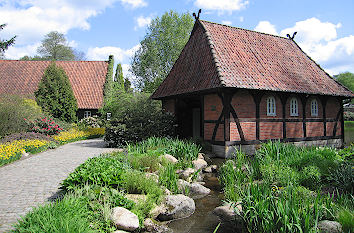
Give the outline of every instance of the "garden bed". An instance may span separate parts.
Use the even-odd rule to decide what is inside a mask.
[[[53,203],[46,204],[35,209],[20,220],[16,227],[15,232],[27,232],[36,229],[48,229],[52,232],[74,231],[78,226],[67,217],[66,201],[77,207],[78,214],[69,212],[76,216],[82,216],[83,220],[75,220],[80,224],[82,229],[89,229],[95,232],[112,232],[119,229],[128,229],[120,225],[118,220],[114,217],[116,212],[123,209],[137,221],[135,231],[160,229],[164,232],[169,229],[165,225],[169,220],[191,216],[195,209],[193,198],[199,198],[208,194],[210,190],[202,186],[197,180],[201,181],[202,170],[206,169],[207,163],[200,152],[201,148],[194,143],[177,139],[157,138],[151,138],[140,143],[130,144],[122,151],[102,155],[88,160],[75,169],[62,183],[62,188],[64,192],[63,201],[59,200]],[[60,210],[63,216],[60,222],[42,221],[60,215]]]
[[[251,232],[318,232],[318,226],[324,223],[323,220],[336,221],[340,223],[344,232],[350,232],[354,227],[354,210],[353,189],[354,185],[353,172],[353,146],[342,150],[327,148],[301,148],[277,142],[272,142],[262,145],[253,158],[239,152],[234,159],[226,161],[221,168],[220,180],[223,186],[225,199],[242,221],[235,221],[236,225],[244,224],[244,228]]]

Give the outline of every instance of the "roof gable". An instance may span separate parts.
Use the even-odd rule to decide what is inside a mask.
[[[103,102],[103,86],[105,81],[105,77],[107,73],[108,65],[107,61],[56,61],[56,64],[64,69],[69,79],[73,89],[74,94],[77,100],[79,109],[97,109],[101,107]],[[7,60],[0,60],[0,94],[12,94],[25,95],[31,97],[37,89],[39,83],[43,76],[45,68],[47,68],[51,61],[29,61]]]
[[[354,97],[353,93],[335,81],[309,57],[300,48],[293,40],[281,37],[218,24],[200,20],[197,20],[190,39],[170,73],[165,80],[153,95],[152,98],[160,98],[195,91],[224,87],[229,87],[251,89],[276,91],[339,96]],[[184,57],[191,53],[197,53],[192,59],[197,59],[199,64],[204,64],[211,60],[219,82],[214,81],[215,77],[208,74],[201,77],[188,76],[183,69],[187,64],[178,64],[185,61]],[[176,82],[174,79],[183,79],[185,83],[193,82],[194,79],[198,79],[200,83],[208,83],[208,86],[203,86],[194,90],[188,89],[180,89],[179,85],[175,86],[169,84]],[[190,60],[194,75],[202,72],[198,69],[204,69],[204,67],[192,65],[197,61]],[[194,47],[190,45],[191,41],[203,39],[200,41],[195,41],[194,44],[204,44],[205,37],[207,40],[208,49],[201,45]],[[204,55],[208,51],[212,54],[212,58]],[[201,34],[197,38],[194,34]]]

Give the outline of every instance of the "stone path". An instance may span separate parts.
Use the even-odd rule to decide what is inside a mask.
[[[11,226],[16,222],[19,217],[26,214],[33,207],[52,199],[57,194],[60,182],[79,165],[91,157],[93,157],[105,152],[109,152],[114,149],[108,148],[104,148],[104,143],[102,139],[87,140],[80,141],[64,145],[54,150],[49,150],[28,158],[0,168],[0,232],[5,232],[11,229]]]

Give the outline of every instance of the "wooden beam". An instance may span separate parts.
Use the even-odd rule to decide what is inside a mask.
[[[201,95],[200,98],[200,136],[203,140],[204,138],[204,95]]]
[[[255,103],[255,107],[256,113],[255,111],[256,123],[256,140],[259,140],[260,138],[260,105],[261,99],[264,93],[263,92],[255,91],[250,91],[251,94]]]
[[[326,119],[326,108],[328,97],[326,96],[322,96],[324,97],[320,97],[322,107],[322,111],[323,115],[322,113],[323,123],[323,128],[324,136],[328,135],[327,134]]]
[[[306,105],[308,97],[304,95],[303,94],[300,98],[302,103],[303,117],[302,116],[303,128],[303,137],[305,138],[307,137],[306,128]]]
[[[279,94],[282,105],[282,122],[283,128],[282,126],[283,130],[283,139],[287,138],[286,137],[286,103],[288,98],[288,94],[282,93],[283,94]]]
[[[225,109],[224,114],[224,140],[226,141],[230,141],[230,109],[232,98],[233,95],[227,90],[226,90],[223,92],[224,96],[223,101],[223,105]]]

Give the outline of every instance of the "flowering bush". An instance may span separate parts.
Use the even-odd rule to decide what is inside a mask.
[[[64,143],[71,142],[79,140],[92,138],[104,136],[105,130],[104,128],[88,128],[84,130],[79,130],[74,128],[68,131],[64,131],[62,132],[58,135],[53,136],[54,139],[59,142]]]
[[[56,135],[61,131],[63,130],[59,125],[55,123],[53,119],[49,119],[46,117],[42,118],[39,118],[33,121],[29,121],[25,119],[25,120],[29,126],[29,130],[30,132],[41,133],[47,135]]]
[[[84,118],[79,121],[78,126],[80,126],[86,128],[86,127],[97,128],[101,127],[103,124],[103,122],[96,116],[92,116],[94,117],[88,117]]]
[[[21,158],[22,154],[22,153],[26,152],[35,153],[45,150],[50,142],[46,140],[41,140],[35,139],[37,140],[18,140],[1,144],[0,145],[0,166]]]

